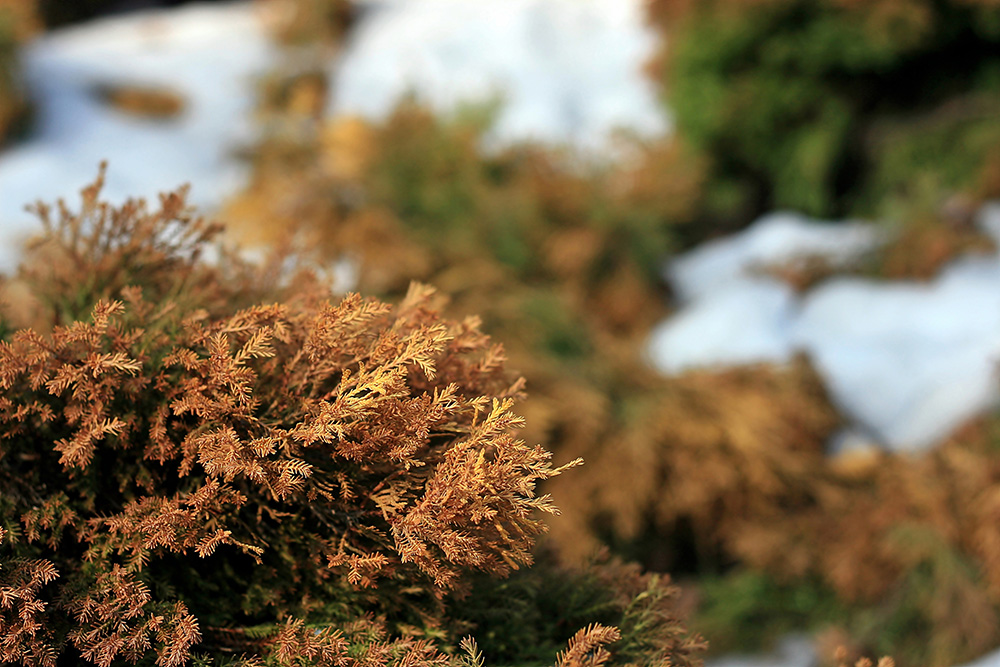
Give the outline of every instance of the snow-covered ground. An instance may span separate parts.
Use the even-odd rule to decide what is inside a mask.
[[[1000,255],[965,256],[953,262],[931,283],[880,281],[847,277],[831,278],[800,296],[779,279],[761,274],[761,267],[786,263],[798,257],[822,257],[834,264],[849,262],[874,248],[881,241],[875,227],[856,223],[829,225],[789,214],[776,214],[763,218],[741,234],[706,245],[670,262],[666,276],[686,305],[680,312],[660,325],[651,337],[650,352],[655,366],[672,375],[691,368],[758,362],[785,362],[800,350],[809,353],[842,411],[855,422],[854,434],[866,432],[891,449],[918,450],[934,445],[967,420],[997,403],[1000,355]],[[993,235],[1000,226],[1000,204],[982,208],[977,222]]]
[[[619,126],[645,136],[661,134],[669,128],[652,83],[641,72],[644,63],[654,55],[657,37],[644,24],[642,0],[379,0],[367,0],[362,19],[350,39],[335,78],[331,100],[334,113],[358,114],[371,118],[385,117],[402,97],[410,93],[439,111],[449,112],[466,103],[480,103],[496,97],[503,103],[492,136],[498,143],[534,138],[598,151],[609,148],[609,137]]]

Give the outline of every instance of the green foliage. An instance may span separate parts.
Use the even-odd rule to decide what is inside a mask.
[[[594,622],[618,627],[622,636],[613,646],[617,659],[627,664],[668,664],[678,667],[691,664],[704,645],[698,636],[688,637],[675,632],[677,589],[669,585],[669,578],[663,575],[642,575],[636,565],[627,565],[603,556],[578,567],[562,567],[551,554],[545,552],[534,568],[521,571],[504,580],[478,576],[470,596],[453,604],[451,614],[475,636],[488,663],[526,666],[547,664],[552,653],[567,642],[579,627]]]
[[[817,582],[808,580],[782,583],[767,574],[751,570],[738,570],[722,576],[710,576],[699,579],[699,589],[702,599],[699,609],[692,619],[692,626],[710,640],[713,652],[767,650],[779,639],[788,633],[822,629],[830,625],[843,623],[847,616],[847,608],[840,602],[833,591]]]
[[[727,197],[729,212],[746,218],[775,207],[798,209],[816,216],[837,216],[849,211],[877,212],[883,198],[897,193],[898,188],[930,171],[939,181],[943,193],[966,186],[983,167],[983,156],[998,146],[992,112],[1000,102],[1000,91],[992,82],[998,66],[1000,9],[988,2],[885,0],[861,3],[844,0],[770,0],[752,3],[719,0],[685,5],[677,0],[659,0],[653,10],[667,15],[669,54],[661,71],[669,105],[675,112],[680,133],[712,158],[713,174],[708,186],[711,191],[738,193]]]
[[[699,578],[700,605],[690,625],[710,640],[713,652],[769,650],[778,639],[791,632],[829,633],[841,637],[874,654],[892,654],[900,665],[948,665],[974,658],[990,645],[997,611],[975,593],[985,585],[974,564],[929,529],[915,525],[900,525],[890,536],[895,548],[903,549],[913,559],[904,576],[886,594],[875,600],[847,602],[826,584],[812,577],[785,578],[744,568],[723,575]]]
[[[892,650],[902,664],[948,665],[975,658],[996,641],[994,634],[999,611],[995,604],[983,599],[981,592],[986,585],[978,565],[929,526],[910,522],[900,524],[889,533],[887,540],[890,547],[906,555],[908,562],[905,574],[895,587],[878,603],[855,610],[849,625],[855,637],[878,651]]]
[[[941,198],[950,193],[967,193],[973,196],[997,196],[1000,192],[1000,183],[990,171],[996,168],[996,154],[1000,141],[1000,128],[996,122],[1000,109],[1000,87],[992,82],[988,87],[980,85],[979,91],[923,116],[881,119],[870,131],[878,157],[865,190],[859,195],[858,206],[884,214],[916,201],[926,200],[929,192],[940,205]]]

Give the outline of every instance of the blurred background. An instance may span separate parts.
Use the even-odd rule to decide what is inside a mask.
[[[336,289],[398,300],[413,279],[433,284],[449,297],[451,316],[479,315],[528,383],[525,438],[553,450],[559,463],[581,455],[588,463],[550,485],[563,514],[552,521],[546,557],[579,563],[605,551],[674,577],[690,626],[708,637],[715,665],[833,665],[837,646],[851,655],[891,653],[902,666],[1000,665],[1000,393],[1000,2],[985,0],[272,0],[204,3],[146,0],[0,0],[0,298],[6,323],[30,326],[40,311],[19,284],[17,267],[38,224],[24,205],[75,195],[108,159],[107,195],[148,197],[190,182],[192,202],[227,225],[227,242],[253,258],[284,250],[323,271]]]

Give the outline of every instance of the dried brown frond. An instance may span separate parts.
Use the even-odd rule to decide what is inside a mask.
[[[187,663],[191,646],[199,643],[200,635],[197,620],[189,614],[184,604],[180,601],[165,609],[163,605],[155,605],[148,588],[122,567],[115,566],[112,570],[99,576],[90,590],[72,604],[72,612],[78,625],[68,633],[68,638],[79,650],[83,658],[101,667],[108,667],[118,657],[134,663],[154,649],[155,638],[156,665],[163,667],[173,667]],[[163,611],[156,613],[151,610],[158,607]]]
[[[260,3],[269,8],[272,27],[276,37],[280,42],[293,46],[338,46],[354,17],[354,8],[351,0],[279,0],[275,2]]]
[[[864,657],[857,658],[853,663],[853,667],[873,667],[874,664],[877,667],[894,667],[896,662],[890,657],[884,656],[878,659],[877,666],[870,658]],[[847,667],[851,664],[848,658],[848,650],[844,647],[839,647],[836,652],[835,656],[838,667]]]
[[[54,565],[48,560],[35,560],[3,558],[0,562],[0,662],[18,662],[33,667],[54,667],[57,652],[52,643],[51,632],[46,623],[47,602],[39,598],[40,591],[48,584],[58,578],[59,574]]]
[[[96,301],[122,299],[134,306],[141,302],[154,320],[166,317],[173,308],[191,311],[201,307],[213,313],[231,312],[233,303],[247,304],[276,293],[274,275],[262,276],[267,269],[252,269],[220,249],[218,262],[211,266],[200,261],[220,234],[222,226],[201,217],[186,203],[187,187],[160,196],[154,207],[141,199],[114,206],[100,199],[106,167],[102,165],[97,179],[81,191],[81,207],[74,211],[62,200],[54,206],[39,201],[31,208],[42,221],[42,232],[28,244],[20,270],[5,286],[5,292],[18,297],[12,308],[5,308],[4,317],[16,316],[15,325],[45,329],[86,319]]]
[[[484,660],[482,654],[479,650],[475,640],[471,637],[464,637],[461,641],[459,647],[462,653],[459,657],[462,667],[484,667]]]
[[[599,667],[609,661],[610,653],[603,647],[620,639],[620,634],[616,628],[606,627],[595,623],[578,631],[570,640],[566,649],[557,656],[556,667]]]
[[[972,253],[987,254],[995,250],[995,242],[987,235],[966,222],[917,219],[909,221],[880,253],[877,259],[879,273],[888,279],[910,279],[929,280],[935,277],[946,264],[959,256]]]

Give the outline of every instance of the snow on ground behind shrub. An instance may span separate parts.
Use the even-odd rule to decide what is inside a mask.
[[[789,286],[775,279],[765,278],[748,278],[728,283],[726,288],[710,292],[658,326],[651,335],[649,350],[655,365],[666,373],[677,374],[691,368],[706,366],[727,366],[765,362],[783,363],[789,361],[792,355],[791,325],[796,315],[797,299]]]
[[[871,250],[879,240],[874,230],[850,223],[840,228],[799,218],[768,216],[734,237],[708,244],[672,261],[666,272],[672,286],[691,303],[655,330],[648,347],[654,364],[669,375],[691,368],[789,360],[799,350],[810,354],[838,406],[865,432],[871,433],[891,449],[921,450],[934,445],[964,422],[996,404],[1000,353],[1000,255],[959,258],[930,283],[890,282],[844,277],[830,279],[799,297],[776,279],[757,275],[761,266],[788,262],[804,256],[822,256],[840,264]],[[987,206],[980,212],[979,224],[985,231],[1000,227],[1000,206]]]
[[[334,114],[356,114],[375,119],[385,118],[401,98],[410,93],[437,110],[449,113],[464,103],[480,103],[498,96],[502,104],[492,138],[499,143],[529,139],[569,144],[597,152],[608,150],[610,133],[622,126],[645,136],[663,134],[669,127],[653,85],[640,71],[655,49],[657,37],[644,25],[643,4],[638,0],[392,0],[369,1],[348,43],[330,93]]]
[[[695,300],[760,275],[767,267],[803,259],[819,258],[835,267],[847,266],[873,250],[881,243],[883,235],[872,225],[861,222],[817,222],[797,213],[775,212],[762,217],[740,234],[707,242],[685,254],[672,259],[666,269],[666,276],[678,297],[685,301]]]

